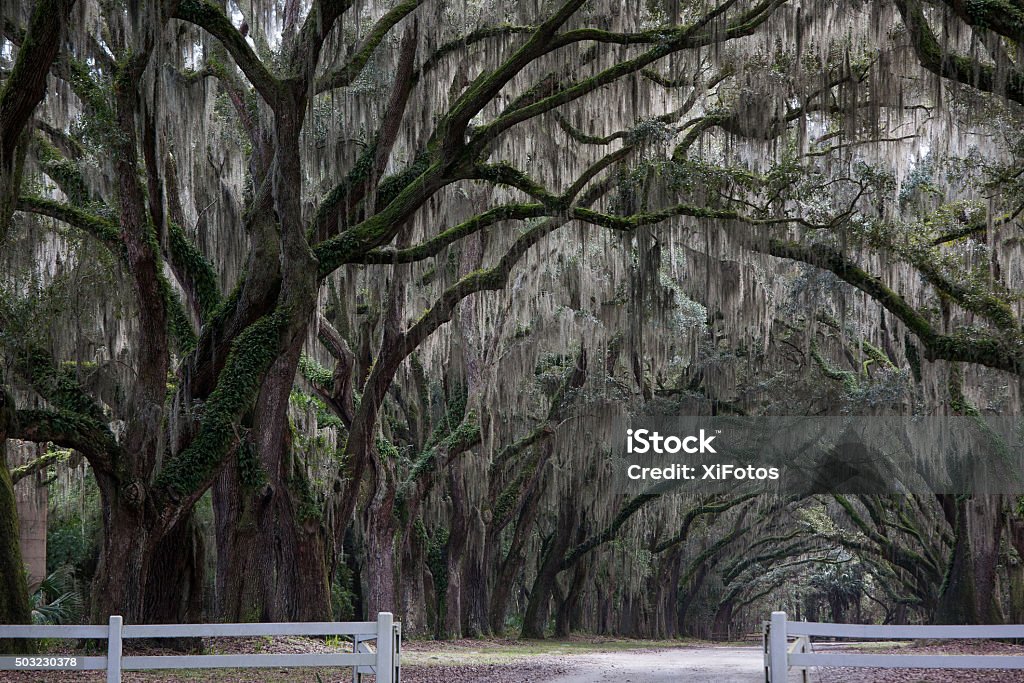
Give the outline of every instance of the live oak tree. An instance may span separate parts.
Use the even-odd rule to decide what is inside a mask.
[[[42,334],[23,318],[48,316],[36,273],[5,277],[0,337],[12,386],[46,405],[20,411],[12,437],[73,447],[87,457],[103,497],[103,556],[92,590],[94,616],[118,612],[131,621],[184,619],[199,609],[201,555],[193,507],[212,490],[220,609],[228,619],[327,619],[335,560],[353,529],[361,539],[367,612],[407,605],[443,636],[502,630],[514,583],[531,574],[524,634],[542,636],[553,603],[560,631],[579,621],[589,574],[608,569],[610,541],[627,537],[660,562],[653,633],[679,634],[716,571],[725,588],[713,618],[723,623],[764,594],[736,589],[753,566],[727,556],[760,528],[792,524],[793,509],[735,499],[672,503],[658,497],[610,496],[597,478],[596,435],[609,416],[675,399],[677,407],[770,414],[791,390],[806,396],[805,410],[878,405],[869,390],[900,385],[886,410],[964,413],[1021,369],[1016,246],[1006,236],[1018,222],[1020,84],[1018,3],[891,3],[687,2],[626,8],[615,2],[491,3],[225,3],[170,0],[124,7],[80,2],[75,30],[60,31],[71,4],[41,4],[4,22],[4,35],[15,56],[0,99],[1,236],[37,225],[69,225],[87,241],[63,251],[59,261],[101,263],[121,286],[126,315],[100,323],[115,344],[61,340],[59,314]],[[899,576],[929,610],[969,620],[991,619],[990,598],[959,589],[991,574],[1006,511],[999,501],[941,501],[954,543],[926,561],[902,563],[873,528],[893,507],[867,500],[831,509],[868,540],[837,535],[832,542]],[[295,391],[313,393],[336,422],[332,457],[314,466],[294,422]],[[790,572],[827,559],[797,528],[768,535],[759,563],[791,558]],[[723,545],[697,548],[690,526],[706,516],[725,528]],[[109,381],[90,386],[81,364],[101,357]],[[959,129],[972,118],[1002,136],[997,143]],[[925,574],[946,571],[943,594],[924,594]],[[24,271],[55,260],[28,247]],[[573,468],[576,478],[550,479],[556,465]],[[547,389],[535,391],[532,376],[550,372]],[[559,363],[542,363],[541,349],[563,356]],[[795,375],[785,388],[772,385],[780,372]],[[765,578],[769,593],[789,574]]]

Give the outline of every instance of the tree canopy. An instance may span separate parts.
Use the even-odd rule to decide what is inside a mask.
[[[615,418],[637,415],[1017,415],[1024,359],[1021,307],[1024,3],[1013,1],[580,0],[152,0],[123,4],[76,0],[5,1],[0,62],[0,371],[17,409],[1,422],[0,439],[49,444],[45,459],[14,468],[12,481],[69,468],[69,454],[88,463],[60,485],[97,488],[97,564],[89,570],[91,616],[121,613],[130,622],[188,620],[212,615],[237,620],[315,620],[387,609],[400,614],[408,632],[450,636],[501,632],[516,623],[527,637],[577,629],[651,635],[719,635],[751,628],[764,606],[788,601],[842,620],[869,609],[883,620],[991,621],[1024,614],[1023,538],[1017,501],[1006,496],[764,496],[746,490],[703,496],[623,495],[611,487]],[[0,620],[24,618],[24,610],[0,601]],[[17,545],[3,541],[0,562],[16,561]],[[1014,586],[1005,600],[996,586],[999,575]]]

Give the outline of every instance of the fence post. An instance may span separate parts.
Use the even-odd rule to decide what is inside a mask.
[[[376,679],[377,683],[394,683],[394,644],[393,615],[389,612],[379,612],[377,619],[377,650]]]
[[[353,648],[353,654],[360,654],[361,649],[360,648],[361,636],[357,634],[352,636]],[[352,683],[360,683],[362,679],[358,666],[354,666],[352,669]]]
[[[769,653],[770,661],[771,683],[786,683],[788,676],[788,667],[786,621],[786,613],[778,611],[771,613]]]
[[[394,673],[394,679],[393,683],[401,683],[401,658],[403,641],[402,636],[401,623],[394,624],[394,638],[395,638],[393,651],[394,655],[393,667]]]
[[[108,633],[107,672],[107,683],[121,683],[122,633],[122,617],[112,615],[109,619]]]

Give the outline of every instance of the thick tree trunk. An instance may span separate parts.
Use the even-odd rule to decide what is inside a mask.
[[[395,562],[395,549],[401,546],[395,541],[398,533],[397,522],[393,513],[393,491],[378,491],[368,508],[366,517],[365,532],[366,559],[363,567],[366,590],[366,600],[367,618],[374,619],[378,611],[396,612],[399,605],[398,599],[397,582],[398,568]]]
[[[205,565],[205,543],[200,529],[190,511],[183,516],[176,526],[156,543],[146,584],[144,608],[144,622],[148,624],[175,623],[199,623],[203,621]],[[203,645],[200,638],[154,639],[153,646],[169,648],[182,652],[200,652]]]
[[[327,533],[315,518],[302,519],[292,492],[286,485],[276,489],[267,484],[255,492],[240,482],[237,468],[232,462],[217,481],[214,492],[218,555],[217,572],[218,610],[223,618],[232,621],[322,621],[331,619],[331,604],[328,571]]]
[[[588,573],[586,560],[580,560],[575,566],[572,577],[565,595],[559,603],[556,615],[555,636],[561,638],[565,638],[571,635],[577,621],[580,601],[586,582]]]
[[[485,549],[487,542],[486,529],[478,510],[472,510],[471,516],[467,549],[463,565],[464,569],[463,584],[463,605],[465,616],[465,636],[473,638],[478,638],[491,635],[488,611],[489,595],[488,574],[485,562]]]
[[[1001,496],[989,495],[955,501],[954,547],[940,595],[935,619],[940,623],[955,624],[1002,624],[1002,617],[997,600],[996,572],[999,559],[999,544],[1005,519],[1002,509],[1003,503]]]
[[[557,573],[545,566],[535,579],[531,589],[527,608],[524,614],[521,636],[524,639],[543,639],[545,635],[545,628],[548,620],[550,600],[555,590],[555,584]]]
[[[531,590],[522,626],[522,639],[543,639],[548,618],[551,599],[555,592],[557,577],[561,570],[561,564],[576,529],[576,509],[573,500],[563,498],[560,505],[557,525],[550,540]]]
[[[539,510],[541,495],[533,495],[523,503],[509,549],[503,560],[499,563],[491,594],[489,616],[492,634],[499,635],[504,632],[510,598],[517,579],[522,573],[526,558],[525,553],[526,542],[533,529]],[[500,553],[498,537],[488,543],[495,553]],[[488,538],[495,536],[494,532],[489,532]]]
[[[332,620],[330,577],[328,559],[333,553],[333,542],[327,530],[318,517],[310,517],[303,520],[301,515],[294,526],[295,570],[296,581],[292,585],[282,586],[290,597],[290,618],[295,621],[328,621]]]
[[[695,637],[703,637],[703,632],[699,629],[691,628],[687,621],[687,615],[690,607],[693,603],[707,575],[707,569],[706,565],[702,565],[694,575],[690,584],[685,587],[680,587],[680,596],[678,601],[677,618],[681,635],[691,635]]]
[[[430,633],[426,610],[427,598],[425,587],[427,573],[425,565],[426,539],[414,530],[405,540],[402,561],[401,601],[402,605],[401,615],[403,636],[410,638],[424,637]]]
[[[274,577],[272,556],[267,553],[263,543],[266,528],[261,526],[272,522],[268,515],[273,495],[268,486],[255,493],[243,485],[242,478],[250,473],[255,459],[254,449],[251,443],[244,443],[239,446],[237,453],[223,470],[214,484],[213,496],[217,549],[217,609],[220,617],[228,621],[261,621],[272,611],[273,581]]]
[[[331,606],[327,557],[327,534],[316,514],[302,499],[307,489],[304,468],[294,460],[287,408],[302,343],[298,341],[273,364],[263,385],[253,416],[252,441],[243,442],[238,448],[235,462],[224,468],[213,489],[218,541],[218,593],[221,615],[230,620],[249,621],[320,621],[329,619]]]
[[[444,629],[440,636],[446,639],[457,639],[463,637],[463,561],[468,539],[468,512],[466,500],[467,493],[460,460],[449,465],[448,480],[449,498],[451,502],[449,517],[450,530],[446,555],[447,589],[445,606],[446,610],[443,616]]]
[[[92,602],[91,611],[92,623],[105,623],[110,615],[121,615],[126,623],[145,624],[145,591],[154,554],[159,539],[153,536],[152,527],[141,508],[138,498],[132,497],[130,488],[125,494],[116,490],[116,484],[102,475],[97,475],[103,497],[103,541],[98,565],[91,589]]]
[[[712,630],[712,639],[719,640],[731,640],[731,627],[734,607],[734,603],[730,601],[719,605],[715,615]]]
[[[20,552],[18,532],[18,519],[15,507],[13,485],[5,462],[0,457],[0,624],[26,624],[31,623],[28,589]],[[0,640],[0,652],[18,654],[26,651],[27,642],[23,641],[9,641]]]
[[[15,503],[14,490],[6,460],[7,434],[14,422],[14,403],[10,394],[0,388],[0,624],[24,624],[31,623],[28,589],[20,550],[18,517]],[[24,653],[30,646],[30,642],[17,640],[9,642],[0,640],[0,652],[16,654]]]
[[[488,552],[501,559],[488,561],[488,566],[495,566],[490,601],[489,617],[492,634],[499,635],[505,631],[510,598],[514,587],[518,585],[526,560],[527,544],[534,531],[539,513],[544,483],[545,467],[554,449],[550,439],[544,439],[536,447],[543,450],[538,454],[534,473],[519,495],[520,502],[513,533],[507,552],[501,557],[502,535],[503,528],[498,518],[493,518],[487,526]]]
[[[682,566],[680,550],[674,550],[664,565],[666,577],[663,581],[663,591],[661,607],[666,625],[666,637],[677,637],[681,635],[681,626],[678,620],[678,614],[676,607],[678,596],[678,588]]]
[[[1010,542],[1017,553],[1017,560],[1010,563],[1007,570],[1009,582],[1010,610],[1010,622],[1016,624],[1024,623],[1024,520],[1014,515],[1009,515],[1007,521],[1007,534]]]
[[[205,543],[193,513],[183,516],[176,526],[156,544],[146,587],[144,612],[146,623],[199,623],[203,616],[203,597],[205,573]]]

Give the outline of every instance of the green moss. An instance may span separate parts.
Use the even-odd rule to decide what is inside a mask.
[[[338,184],[327,193],[321,201],[311,225],[319,226],[326,222],[329,216],[347,204],[349,197],[355,189],[371,180],[376,152],[376,137],[372,142],[366,146],[344,180]]]
[[[518,505],[523,480],[523,476],[519,476],[503,490],[494,504],[492,510],[492,519],[494,523],[503,524],[511,515],[516,505]]]
[[[427,551],[427,565],[430,570],[434,585],[437,604],[438,623],[442,622],[446,609],[448,584],[447,557],[447,549],[450,532],[446,527],[439,527],[431,537]]]
[[[291,402],[299,408],[303,410],[308,410],[312,408],[316,415],[318,429],[329,428],[344,429],[344,425],[340,418],[332,413],[325,402],[317,396],[306,393],[298,389],[293,389],[290,396]],[[330,378],[329,372],[327,377]]]
[[[306,354],[302,354],[299,359],[298,368],[302,376],[311,383],[322,388],[330,388],[333,383],[333,373],[328,369],[319,364],[316,360]]]
[[[168,329],[171,337],[175,343],[180,354],[186,355],[197,347],[198,338],[182,302],[162,273],[159,277],[160,288],[164,298],[167,312]]]
[[[66,159],[42,132],[38,132],[33,139],[36,155],[43,172],[57,184],[68,198],[69,203],[74,206],[82,206],[89,203],[89,193],[80,169],[76,162]]]
[[[895,366],[884,351],[877,347],[866,341],[862,341],[861,344],[863,351],[870,361],[889,369],[895,369]]]
[[[236,450],[239,479],[243,487],[250,492],[257,491],[263,488],[268,482],[267,473],[261,462],[255,445],[249,439],[244,439],[239,444]]]
[[[564,209],[566,205],[565,200],[552,194],[542,185],[533,180],[528,175],[507,162],[501,162],[492,164],[479,165],[475,168],[474,177],[483,180],[496,184],[501,184],[513,187],[543,201],[550,210]]]
[[[107,419],[99,405],[85,392],[79,384],[74,370],[57,366],[48,352],[38,347],[30,345],[16,345],[15,361],[20,371],[44,398],[56,407],[71,414],[76,414],[96,424],[105,425]]]
[[[182,270],[184,275],[190,279],[194,287],[199,306],[201,319],[205,321],[212,317],[222,301],[217,276],[211,263],[189,240],[181,227],[172,221],[168,231],[171,260],[176,267]]]
[[[379,436],[375,441],[376,449],[382,462],[392,461],[393,462],[397,462],[400,458],[400,452],[396,446],[389,440]]]
[[[962,371],[959,364],[954,363],[950,365],[947,385],[948,389],[951,409],[955,414],[978,417],[980,413],[974,405],[969,402],[963,392],[963,382]]]
[[[821,354],[816,343],[812,343],[810,352],[813,359],[826,377],[841,382],[848,393],[856,392],[859,385],[857,379],[856,374],[850,371],[844,371],[835,367],[826,359]]]
[[[126,253],[121,237],[120,226],[115,222],[73,206],[42,197],[27,196],[19,198],[19,204],[27,209],[37,213],[54,217],[87,233],[105,244],[122,261],[126,260]]]
[[[282,334],[289,320],[286,309],[278,309],[272,314],[265,316],[246,328],[233,343],[225,366],[218,379],[217,385],[204,405],[203,417],[198,436],[179,456],[170,461],[157,478],[157,488],[174,498],[183,497],[199,490],[214,474],[236,439],[236,426],[242,415],[252,407],[266,372],[279,354]]]
[[[293,504],[296,504],[296,519],[301,523],[316,522],[322,520],[324,513],[322,500],[318,498],[306,474],[306,469],[299,456],[295,454],[295,463],[292,469],[292,474],[289,478],[287,483],[292,496]]]
[[[377,188],[377,206],[378,210],[391,203],[401,192],[409,187],[415,180],[428,171],[432,164],[432,155],[426,152],[420,152],[415,157],[411,165],[401,172],[388,176],[381,180]]]

